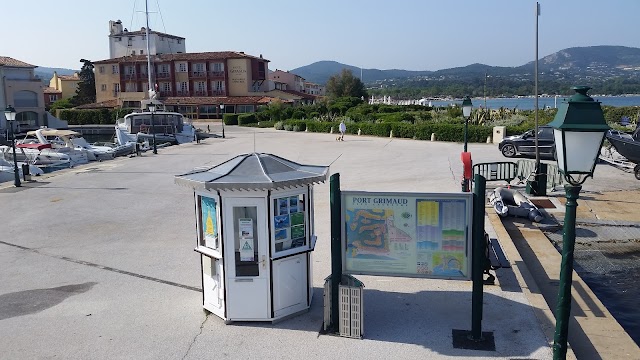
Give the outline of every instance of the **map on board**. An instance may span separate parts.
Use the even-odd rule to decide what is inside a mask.
[[[387,196],[367,193],[366,195],[351,194],[345,195],[343,203],[345,224],[345,272],[451,278],[468,278],[469,247],[468,232],[470,219],[469,210],[470,202],[463,198],[422,199],[414,196]]]

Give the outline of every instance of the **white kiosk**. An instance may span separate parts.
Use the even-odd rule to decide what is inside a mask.
[[[311,254],[315,246],[313,215],[313,184],[327,180],[329,166],[302,165],[271,154],[253,153],[237,156],[215,167],[197,168],[188,173],[176,176],[175,183],[194,189],[197,236],[197,245],[195,250],[201,254],[203,297],[203,307],[228,322],[237,321],[275,321],[309,310],[312,298],[312,267]]]

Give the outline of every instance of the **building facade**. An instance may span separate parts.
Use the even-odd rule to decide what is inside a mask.
[[[17,130],[22,131],[34,129],[46,124],[46,116],[43,91],[44,87],[42,80],[34,75],[35,66],[10,57],[0,56],[0,108],[4,110],[9,104],[16,109]],[[7,129],[7,124],[4,114],[3,110],[0,116],[0,132],[5,133]]]
[[[147,55],[146,29],[144,27],[137,31],[128,31],[125,27],[124,30],[120,20],[109,21],[109,53],[111,59],[134,55]],[[186,49],[185,38],[173,35],[157,32],[149,29],[149,55],[155,55],[177,53],[186,53]]]
[[[305,93],[305,84],[304,86],[305,79],[293,73],[276,69],[275,71],[269,74],[269,80],[274,81],[275,89],[280,90],[292,90],[298,92]],[[285,89],[281,84],[287,84]]]
[[[50,79],[49,87],[54,89],[60,91],[60,99],[65,99],[73,97],[76,93],[76,91],[81,80],[78,73],[76,72],[72,75],[59,75],[54,70],[54,74],[51,80]]]
[[[45,87],[43,90],[43,95],[45,108],[47,109],[55,102],[62,99],[62,91],[56,89],[51,87]]]
[[[151,56],[152,66],[151,70],[152,86],[160,100],[166,105],[177,104],[196,107],[203,105],[217,106],[222,102],[232,107],[226,108],[224,112],[246,112],[255,111],[259,101],[268,90],[268,60],[238,52],[218,52],[163,54]],[[93,62],[95,63],[96,103],[107,103],[125,107],[139,107],[142,101],[148,97],[149,84],[148,80],[147,55],[135,55]]]

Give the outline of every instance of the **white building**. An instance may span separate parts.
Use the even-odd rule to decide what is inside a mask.
[[[119,20],[115,21],[109,21],[109,45],[110,59],[133,55],[147,55],[146,29],[144,27],[137,31],[128,31],[125,27],[123,30],[122,22]],[[149,51],[151,55],[177,53],[186,53],[185,38],[149,30]]]

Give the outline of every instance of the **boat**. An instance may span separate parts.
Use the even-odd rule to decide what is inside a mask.
[[[103,146],[96,144],[89,144],[84,137],[80,136],[72,136],[71,141],[76,149],[83,149],[87,151],[93,155],[97,161],[100,161],[112,159],[116,157],[116,151],[113,147],[107,146]]]
[[[196,141],[196,136],[195,127],[190,123],[185,123],[183,114],[175,112],[169,112],[164,109],[164,105],[158,100],[158,96],[153,84],[155,83],[152,78],[153,71],[147,71],[148,98],[142,101],[142,111],[129,114],[122,118],[117,120],[116,125],[116,138],[119,145],[126,145],[132,143],[143,142],[147,141],[150,143],[155,142],[156,146],[163,143],[181,144]],[[150,41],[148,4],[145,0],[145,13],[147,26],[145,28],[146,34],[147,56],[147,69],[153,69],[151,61],[151,54],[149,50]]]
[[[45,145],[50,145],[53,150],[60,153],[68,155],[70,162],[70,166],[74,166],[88,163],[91,160],[95,161],[97,159],[93,153],[81,148],[76,148],[71,139],[74,136],[80,136],[80,133],[69,130],[61,130],[45,128],[42,128],[34,131],[29,131],[23,140],[18,145],[38,144]]]
[[[639,126],[632,135],[614,130],[609,130],[605,136],[614,149],[629,162],[633,164],[628,166],[629,167],[633,166],[634,174],[636,179],[640,180],[640,128]]]
[[[15,179],[14,170],[14,164],[5,160],[2,158],[0,158],[0,183],[9,181],[13,181]],[[43,170],[31,164],[27,164],[29,168],[29,175],[36,176],[42,175],[44,172]],[[25,163],[21,162],[17,164],[20,178],[23,179],[23,167]]]
[[[29,143],[25,144],[19,143],[15,145],[16,149],[15,156],[16,161],[29,164],[34,165],[40,168],[49,168],[47,167],[63,168],[71,166],[71,160],[68,154],[59,152],[53,149],[51,144]],[[13,163],[14,159],[12,147],[8,146],[0,146],[0,157],[6,161]]]
[[[157,111],[153,112],[153,126],[151,121],[152,117],[152,112],[148,111],[130,113],[116,122],[116,138],[119,145],[146,141],[153,142],[154,132],[156,144],[168,142],[174,144],[180,144],[194,141],[196,135],[194,127],[189,123],[185,123],[183,115],[175,112],[161,111]]]

